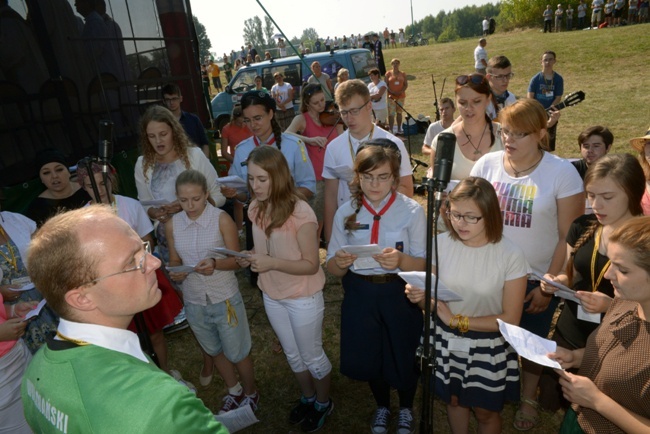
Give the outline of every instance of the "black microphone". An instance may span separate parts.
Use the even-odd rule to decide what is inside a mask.
[[[113,127],[113,122],[109,120],[99,120],[99,139],[98,158],[102,166],[102,173],[107,174],[109,173],[108,167],[113,155],[112,133]]]
[[[455,134],[442,132],[438,136],[438,143],[436,151],[436,157],[433,170],[433,180],[438,190],[443,192],[444,190],[451,179],[451,175],[456,145],[456,138]]]

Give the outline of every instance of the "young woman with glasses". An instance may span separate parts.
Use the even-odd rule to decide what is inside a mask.
[[[170,267],[183,265],[194,267],[192,272],[170,271],[170,277],[181,285],[184,297],[187,320],[203,350],[209,355],[228,389],[228,393],[223,399],[223,405],[219,413],[224,413],[248,405],[256,412],[259,398],[256,387],[252,360],[250,356],[251,340],[249,327],[244,304],[234,271],[239,268],[233,257],[224,257],[211,251],[216,247],[239,250],[239,243],[236,226],[227,213],[213,206],[208,202],[209,192],[206,177],[196,170],[186,170],[178,176],[175,183],[176,194],[183,211],[174,215],[172,222],[165,227],[169,247]]]
[[[471,75],[462,75],[456,78],[455,94],[456,98],[456,104],[459,110],[461,119],[443,132],[453,133],[456,137],[456,145],[451,178],[459,180],[469,176],[471,170],[477,160],[482,156],[489,153],[503,150],[503,144],[498,133],[499,127],[498,123],[493,123],[487,113],[488,108],[492,102],[493,95],[487,78],[481,74],[473,74]],[[430,174],[434,166],[438,140],[436,136],[431,143]]]
[[[449,231],[439,235],[440,263],[434,265],[444,284],[462,296],[462,301],[438,302],[436,336],[426,337],[436,349],[436,373],[430,384],[439,397],[447,403],[447,415],[451,430],[455,433],[468,432],[471,410],[475,414],[481,433],[502,433],[501,411],[507,401],[516,401],[520,393],[518,356],[499,333],[497,318],[509,324],[518,325],[521,317],[527,277],[527,263],[519,247],[503,236],[503,227],[499,201],[492,185],[482,178],[468,177],[461,181],[448,196],[447,211],[443,216]],[[424,309],[424,290],[407,285],[406,291],[410,300]]]
[[[470,175],[485,178],[495,187],[504,221],[504,234],[522,249],[532,271],[539,275],[560,273],[566,258],[566,237],[571,223],[584,213],[584,197],[582,180],[571,163],[548,152],[547,115],[540,103],[532,99],[522,99],[500,111],[501,134],[505,150],[488,154],[479,159],[472,170]],[[531,278],[528,283],[521,323],[522,327],[544,338],[548,337],[551,321],[559,300],[541,291],[539,279]],[[537,387],[542,367],[523,358],[522,363],[522,403],[516,414],[514,424],[517,430],[529,430],[540,422],[537,412]]]
[[[242,252],[249,255],[245,258],[237,257],[237,263],[244,268],[250,266],[252,271],[259,273],[258,284],[263,293],[264,305],[269,321],[281,344],[291,368],[303,394],[295,407],[289,413],[289,421],[293,424],[301,424],[301,429],[306,432],[317,431],[335,408],[329,394],[332,365],[323,349],[322,340],[322,324],[324,313],[323,287],[325,282],[325,275],[320,265],[317,232],[317,221],[314,212],[302,198],[294,184],[286,160],[280,151],[271,146],[261,146],[252,151],[247,160],[248,172],[247,181],[252,199],[248,214],[252,224],[254,249]]]
[[[371,424],[372,433],[379,434],[387,433],[391,413],[390,392],[392,387],[397,390],[399,399],[398,433],[413,433],[415,428],[412,408],[419,374],[414,357],[423,326],[421,310],[404,296],[405,282],[398,277],[397,271],[422,271],[425,267],[425,216],[423,208],[416,202],[397,191],[400,180],[400,160],[408,155],[401,156],[396,144],[388,139],[372,139],[360,146],[355,159],[352,199],[341,206],[334,217],[333,228],[327,256],[327,269],[331,273],[342,278],[344,297],[341,309],[341,373],[353,379],[368,382],[376,404],[376,409]],[[361,259],[346,250],[345,246],[375,244],[382,249],[381,253]]]

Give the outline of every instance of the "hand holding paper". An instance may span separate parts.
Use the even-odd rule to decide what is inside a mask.
[[[402,279],[413,287],[422,290],[424,290],[426,283],[426,273],[419,271],[412,271],[408,272],[399,272],[398,274]],[[442,281],[439,281],[438,286],[438,300],[446,302],[451,301],[462,301],[463,297],[459,294],[446,286]],[[432,285],[432,294],[436,276],[432,273],[431,277]]]
[[[524,329],[507,323],[497,318],[499,329],[503,336],[506,340],[520,356],[538,364],[556,369],[562,369],[562,366],[556,361],[549,358],[547,354],[555,352],[557,346],[555,342],[547,339],[544,339]]]

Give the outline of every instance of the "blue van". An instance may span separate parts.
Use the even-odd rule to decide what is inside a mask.
[[[350,79],[356,78],[370,83],[368,73],[376,64],[368,49],[346,49],[340,50],[307,54],[301,57],[294,56],[260,62],[243,67],[238,70],[223,92],[214,97],[211,103],[216,127],[220,130],[229,122],[233,106],[240,101],[242,93],[255,88],[254,79],[258,75],[262,77],[264,87],[270,91],[275,82],[273,77],[276,72],[283,73],[284,81],[290,83],[295,90],[295,104],[299,105],[301,87],[312,74],[309,65],[317,60],[321,65],[323,73],[328,74],[335,84],[338,70],[345,68],[349,70]]]

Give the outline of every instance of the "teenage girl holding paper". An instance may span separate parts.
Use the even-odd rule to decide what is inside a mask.
[[[593,214],[581,216],[573,222],[567,235],[567,259],[563,272],[557,275],[546,274],[545,277],[577,290],[576,296],[582,301],[580,305],[573,301],[567,300],[557,322],[553,338],[560,346],[571,350],[585,347],[588,336],[597,328],[614,297],[614,289],[610,281],[603,277],[610,265],[606,250],[610,234],[616,229],[635,216],[642,215],[641,200],[645,190],[645,179],[643,169],[637,160],[629,154],[610,154],[600,159],[590,167],[585,176],[584,182],[587,198],[593,208]],[[560,407],[561,390],[556,377],[554,381],[545,375],[540,383],[540,405],[547,410],[555,411]],[[557,288],[542,281],[541,288],[545,293],[556,293]]]
[[[415,201],[397,192],[400,178],[400,162],[402,157],[395,143],[386,139],[373,139],[361,145],[357,153],[354,167],[353,198],[339,208],[334,218],[332,235],[327,256],[327,268],[330,273],[342,277],[342,284],[345,291],[341,316],[341,372],[350,378],[368,382],[377,406],[371,425],[372,432],[378,434],[387,432],[390,419],[390,388],[396,388],[399,396],[399,408],[398,429],[400,433],[414,432],[415,426],[412,411],[419,373],[416,364],[415,352],[418,345],[423,323],[421,310],[404,295],[405,282],[397,275],[398,271],[423,271],[425,267],[425,229],[426,225],[424,209]],[[356,256],[345,251],[342,246],[376,244],[383,248],[382,254],[374,255],[374,268],[359,268]]]
[[[471,410],[475,415],[479,425],[478,433],[502,433],[501,411],[506,401],[517,401],[519,397],[519,369],[517,355],[500,334],[496,320],[500,319],[507,323],[518,325],[521,317],[527,280],[527,264],[520,249],[503,236],[502,218],[498,200],[492,184],[482,178],[468,177],[461,181],[448,196],[447,211],[443,216],[449,231],[438,235],[438,247],[441,253],[439,266],[434,271],[445,284],[463,297],[462,301],[438,302],[435,344],[432,336],[428,337],[436,349],[437,365],[434,379],[435,392],[447,405],[447,413],[451,431],[455,433],[468,432]],[[407,294],[410,300],[424,307],[424,290],[407,286]]]
[[[289,413],[289,423],[300,424],[303,431],[312,432],[320,428],[335,407],[329,395],[331,372],[331,364],[323,349],[322,340],[322,325],[324,314],[324,302],[322,290],[325,282],[325,274],[320,266],[316,216],[293,182],[287,161],[281,151],[271,146],[260,146],[251,151],[247,159],[247,177],[252,200],[248,212],[251,224],[255,249],[242,252],[251,254],[249,258],[235,258],[241,267],[250,266],[252,271],[259,273],[258,286],[262,290],[265,309],[269,321],[281,344],[291,369],[300,387],[302,395],[296,406]]]
[[[228,393],[223,399],[222,413],[250,404],[253,411],[257,410],[259,395],[256,390],[253,363],[250,357],[251,339],[245,308],[234,271],[239,267],[232,256],[223,258],[210,250],[216,247],[225,247],[232,250],[239,250],[238,233],[234,222],[227,213],[213,206],[208,202],[209,192],[207,179],[200,171],[186,170],[176,178],[176,196],[183,211],[174,215],[170,224],[165,226],[170,258],[169,266],[187,265],[194,266],[195,273],[169,272],[172,280],[181,283],[187,320],[203,350],[212,357],[214,364],[228,389]],[[235,366],[243,384],[238,381]]]

